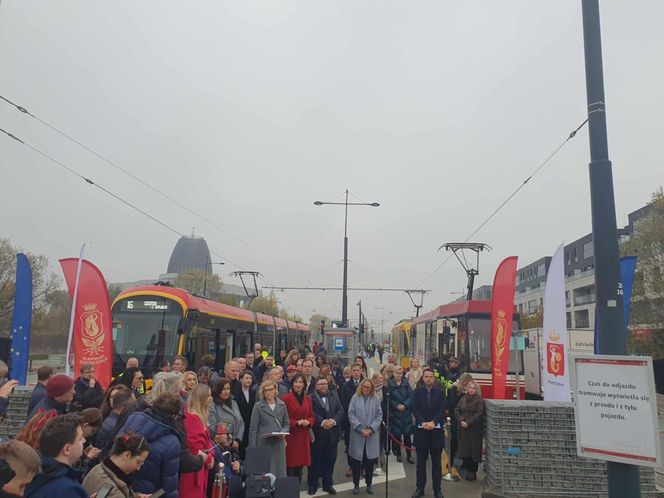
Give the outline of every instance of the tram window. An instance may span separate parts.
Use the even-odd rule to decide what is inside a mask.
[[[257,331],[254,337],[254,341],[261,344],[263,348],[268,350],[272,350],[274,333],[274,326],[271,326],[259,323],[257,326]]]
[[[468,322],[468,341],[470,361],[470,370],[486,370],[490,369],[491,363],[491,323],[489,319],[470,319]]]
[[[470,362],[470,370],[490,370],[491,366],[491,323],[489,319],[485,319],[471,318],[468,322],[468,343]],[[517,365],[517,351],[510,351],[508,369],[509,372],[515,372]],[[518,325],[516,320],[513,324],[513,330],[518,330]]]
[[[451,327],[445,324],[442,328],[442,335],[438,336],[440,337],[441,344],[439,349],[441,354],[448,355],[454,355],[454,337],[451,333]]]
[[[407,335],[409,332],[403,329],[399,329],[399,338],[400,342],[399,346],[401,354],[401,356],[410,356],[410,352]]]
[[[288,352],[287,346],[288,347],[287,341],[288,343],[288,337],[286,333],[278,335],[278,342],[277,347],[278,351],[284,351]],[[273,353],[277,354],[277,350]]]
[[[236,347],[235,356],[241,357],[245,356],[249,352],[253,352],[252,333],[244,327],[238,323],[239,327],[237,328],[236,339]]]
[[[171,359],[177,352],[179,336],[177,332],[178,325],[182,317],[182,310],[178,304],[163,298],[149,299],[150,306],[138,306],[138,301],[122,301],[114,307],[112,337],[114,344],[114,369],[123,367],[128,357],[137,357],[146,374],[159,369],[159,364],[165,359]]]
[[[220,369],[234,356],[235,337],[236,333],[234,327],[235,323],[230,320],[202,314],[192,326],[191,332],[188,334],[186,355],[192,368],[199,368],[202,364],[202,357],[206,354],[212,354],[215,358],[215,368]]]

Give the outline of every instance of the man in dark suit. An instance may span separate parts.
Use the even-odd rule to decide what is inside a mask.
[[[241,387],[238,392],[234,393],[234,398],[240,411],[243,420],[245,424],[245,430],[242,435],[242,443],[240,447],[240,455],[244,457],[246,448],[248,444],[248,435],[252,411],[256,400],[256,391],[252,389],[253,381],[253,375],[251,371],[245,370],[240,376]]]
[[[414,437],[414,444],[417,454],[416,483],[416,489],[411,498],[423,498],[426,481],[426,463],[430,454],[432,462],[432,479],[434,498],[443,498],[441,487],[442,474],[441,469],[441,456],[444,446],[443,422],[446,416],[447,402],[443,390],[435,385],[434,372],[430,369],[424,369],[422,377],[423,385],[415,390],[412,403],[412,411],[415,418],[417,428]]]
[[[340,427],[345,415],[344,409],[335,393],[329,392],[328,380],[321,376],[316,379],[315,391],[312,395],[312,407],[315,418],[313,429],[315,440],[311,447],[311,465],[308,471],[308,495],[313,495],[317,492],[319,479],[322,478],[322,486],[324,491],[331,495],[335,495],[336,491],[333,487],[332,475],[337,455],[337,447],[340,435]]]
[[[343,386],[341,390],[340,400],[346,415],[350,402],[353,396],[356,392],[360,383],[363,379],[362,374],[362,366],[358,363],[354,363],[351,367],[351,378]],[[350,434],[350,429],[347,417],[345,415],[342,427],[344,431],[344,441],[346,449],[346,453],[348,453],[349,440]],[[348,461],[349,468],[345,474],[349,478],[352,474],[350,459]]]

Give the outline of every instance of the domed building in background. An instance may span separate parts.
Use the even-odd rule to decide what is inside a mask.
[[[210,271],[211,259],[209,248],[204,238],[200,237],[195,237],[192,233],[191,237],[184,236],[179,239],[174,248],[170,257],[167,270],[167,274],[177,274],[192,270],[199,270],[205,272]]]
[[[203,237],[196,237],[192,232],[192,236],[182,236],[177,242],[170,257],[166,273],[162,273],[157,278],[110,283],[110,285],[120,290],[147,285],[151,285],[158,281],[170,283],[174,285],[180,273],[184,273],[191,270],[198,270],[209,275],[213,270],[211,256],[207,243]],[[223,294],[237,297],[237,305],[243,306],[247,297],[244,287],[223,282],[222,287]]]

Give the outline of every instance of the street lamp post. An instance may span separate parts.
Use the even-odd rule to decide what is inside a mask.
[[[614,355],[626,355],[628,334],[623,321],[624,305],[620,282],[619,254],[612,171],[612,164],[609,160],[603,73],[599,5],[598,0],[582,0],[582,6],[589,137],[591,161],[589,167],[593,244],[595,259],[597,346],[599,354]],[[610,498],[629,496],[635,498],[640,498],[640,470],[639,466],[607,461],[608,494]]]
[[[343,327],[348,327],[347,304],[347,288],[348,260],[348,243],[347,230],[348,206],[364,206],[377,207],[381,206],[378,202],[370,203],[348,202],[349,191],[346,188],[345,195],[345,202],[329,202],[315,201],[314,205],[318,206],[327,205],[341,205],[345,206],[344,237],[344,254],[342,300],[342,317]]]
[[[207,284],[208,268],[212,265],[223,265],[226,263],[222,262],[212,262],[208,260],[206,260],[205,270],[204,274],[203,293],[203,297],[207,297]]]
[[[384,345],[385,341],[384,332],[384,307],[382,306],[380,307],[375,307],[376,310],[381,310],[381,341]]]

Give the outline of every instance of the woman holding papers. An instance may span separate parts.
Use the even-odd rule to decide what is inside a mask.
[[[313,427],[315,420],[312,409],[312,401],[305,391],[305,376],[301,373],[296,373],[292,379],[292,390],[282,398],[287,410],[290,423],[290,435],[286,437],[286,452],[287,474],[291,476],[296,476],[301,482],[303,466],[311,466],[310,450],[311,446],[310,431]]]
[[[375,389],[371,380],[365,378],[359,385],[356,393],[351,399],[348,410],[348,416],[350,431],[348,454],[352,469],[354,487],[353,494],[359,494],[359,485],[361,469],[363,466],[368,494],[374,494],[372,483],[374,461],[379,455],[379,431],[382,420],[381,402],[375,394]]]
[[[212,390],[212,394],[213,402],[209,409],[208,427],[212,438],[217,442],[219,442],[216,437],[219,433],[220,427],[224,426],[224,432],[229,433],[233,440],[232,446],[237,449],[241,444],[245,429],[245,424],[238,406],[231,394],[231,383],[227,378],[221,377],[216,382]]]
[[[270,452],[270,472],[277,477],[286,477],[286,451],[285,438],[289,431],[289,419],[287,410],[283,401],[277,398],[276,384],[271,380],[266,380],[261,383],[258,389],[258,395],[259,399],[254,406],[251,417],[248,447],[267,447]]]

